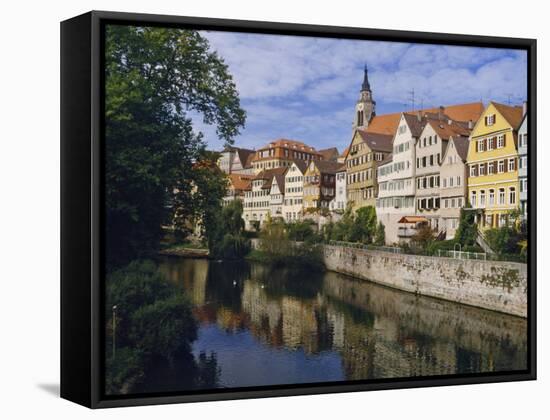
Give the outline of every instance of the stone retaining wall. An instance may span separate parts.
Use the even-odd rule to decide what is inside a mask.
[[[501,312],[523,317],[527,317],[527,265],[518,263],[494,261],[462,260],[447,258],[397,254],[336,246],[324,245],[324,257],[326,269],[417,294],[439,298]]]

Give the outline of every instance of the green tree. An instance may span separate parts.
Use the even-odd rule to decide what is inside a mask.
[[[471,209],[469,202],[465,207],[460,210],[459,226],[458,227],[455,234],[455,241],[463,246],[461,247],[473,246],[476,244],[477,234],[478,236],[477,227],[475,220],[475,213]]]
[[[243,205],[241,200],[232,200],[223,208],[222,213],[222,219],[226,229],[228,233],[232,234],[237,235],[241,234],[244,230],[245,225],[242,217],[243,209]]]
[[[416,228],[416,232],[411,238],[412,245],[422,251],[428,251],[429,254],[432,248],[436,238],[436,233],[435,229],[432,229],[428,223],[426,223]]]
[[[159,273],[156,265],[150,261],[134,261],[123,268],[112,271],[105,279],[106,293],[105,319],[106,337],[105,353],[106,359],[106,392],[115,394],[132,387],[143,378],[151,360],[160,358],[170,363],[178,356],[185,358],[191,357],[190,346],[197,336],[197,325],[191,312],[191,305],[180,290],[170,283]],[[116,353],[111,350],[116,347]]]
[[[357,210],[353,222],[351,231],[349,234],[349,240],[353,242],[360,242],[366,244],[371,244],[375,235],[377,224],[376,212],[374,206],[365,206],[367,207],[362,207]]]
[[[385,228],[384,224],[380,221],[376,229],[374,240],[374,244],[378,246],[384,246],[385,244]]]
[[[111,266],[121,265],[132,259],[146,255],[157,249],[162,233],[161,225],[172,224],[175,211],[180,215],[176,221],[181,226],[194,216],[197,208],[192,198],[194,186],[203,172],[196,172],[194,166],[205,154],[202,134],[194,131],[190,113],[202,119],[204,123],[214,125],[218,136],[230,144],[244,125],[245,113],[241,108],[236,87],[223,60],[211,50],[207,40],[196,31],[182,29],[109,25],[106,32],[105,56],[105,208],[107,263]]]

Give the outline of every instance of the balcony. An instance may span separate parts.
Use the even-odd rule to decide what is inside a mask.
[[[416,228],[412,227],[398,227],[398,237],[403,238],[410,238],[414,236],[417,232]]]

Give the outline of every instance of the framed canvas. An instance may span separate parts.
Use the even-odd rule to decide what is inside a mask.
[[[92,408],[528,380],[536,379],[536,40],[93,11],[61,23],[61,397]]]

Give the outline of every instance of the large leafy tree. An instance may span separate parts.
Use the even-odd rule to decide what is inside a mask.
[[[105,111],[106,145],[105,149],[106,237],[108,264],[115,266],[134,258],[141,257],[156,249],[161,238],[161,225],[172,223],[174,212],[178,212],[178,221],[183,224],[186,216],[197,214],[197,207],[191,198],[202,175],[212,172],[196,171],[194,166],[205,154],[205,144],[201,134],[193,130],[191,116],[202,118],[203,122],[215,126],[218,137],[230,144],[244,125],[245,113],[241,107],[236,87],[222,59],[210,49],[207,40],[194,30],[109,25],[106,32],[105,65]]]

